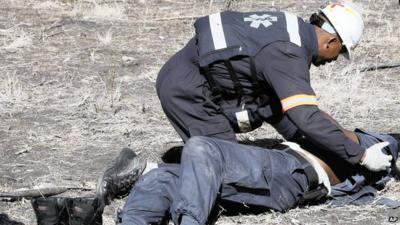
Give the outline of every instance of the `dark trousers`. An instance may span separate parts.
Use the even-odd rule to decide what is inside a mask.
[[[140,178],[131,192],[122,212],[122,224],[126,225],[130,224],[141,225],[160,222],[165,216],[170,215],[175,224],[179,224],[179,218],[183,215],[189,215],[201,224],[205,224],[217,199],[220,199],[264,207],[279,211],[285,211],[297,205],[301,197],[308,189],[308,181],[301,164],[295,157],[283,151],[261,148],[254,146],[243,145],[218,139],[205,137],[193,137],[185,144],[180,165],[165,165],[148,173]]]
[[[190,55],[196,53],[195,41],[193,38],[187,45],[187,46],[177,53],[163,66],[158,75],[156,85],[157,93],[161,103],[164,112],[174,128],[185,143],[191,136],[204,136],[215,137],[226,140],[236,141],[235,133],[228,119],[221,113],[220,106],[211,101],[210,92],[205,76],[201,73],[198,65],[192,61]]]

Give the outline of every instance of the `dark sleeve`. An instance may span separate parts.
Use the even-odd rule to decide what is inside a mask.
[[[265,47],[259,54],[257,63],[263,63],[259,60],[264,60],[262,70],[263,76],[275,91],[281,102],[283,112],[287,115],[290,120],[310,141],[324,149],[329,151],[352,164],[358,163],[364,153],[365,149],[347,138],[341,129],[329,120],[321,110],[319,110],[316,96],[310,84],[309,71],[309,64],[305,50],[291,43],[283,42],[278,42]]]
[[[291,141],[299,135],[299,130],[296,125],[294,125],[292,121],[288,118],[286,114],[285,114],[281,120],[279,122],[275,123],[271,123],[271,125],[275,128],[278,133],[282,135],[285,140],[290,141]]]

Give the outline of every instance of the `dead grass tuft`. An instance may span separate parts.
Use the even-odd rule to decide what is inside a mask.
[[[0,37],[3,36],[3,40],[4,45],[0,46],[0,50],[7,51],[17,51],[31,47],[33,45],[31,36],[21,29],[17,28],[10,28],[8,29],[0,30]]]
[[[123,5],[116,3],[99,3],[95,0],[86,1],[80,0],[74,4],[73,10],[70,13],[71,16],[81,18],[85,20],[99,20],[114,21],[114,20],[118,21],[122,21],[127,19],[127,15],[125,13],[125,9]]]
[[[21,103],[22,100],[26,99],[27,96],[22,87],[22,83],[17,75],[17,71],[14,71],[11,75],[10,72],[7,72],[4,80],[0,80],[0,102],[17,103]]]
[[[33,8],[39,10],[61,10],[63,8],[63,4],[61,2],[53,1],[45,1],[37,4],[33,5]]]
[[[112,28],[109,29],[103,34],[98,33],[97,36],[97,38],[101,45],[106,46],[111,44],[112,42],[112,37],[113,33],[112,32]]]

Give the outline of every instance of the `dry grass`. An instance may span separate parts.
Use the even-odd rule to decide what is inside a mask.
[[[4,39],[4,45],[0,46],[1,50],[10,52],[15,51],[21,50],[25,48],[29,48],[32,44],[32,38],[25,32],[21,29],[15,28],[10,28],[8,29],[0,30],[0,36],[6,37]]]
[[[158,160],[165,143],[179,139],[161,109],[154,87],[158,71],[166,60],[192,37],[194,30],[192,26],[196,16],[204,15],[226,8],[229,2],[232,10],[284,9],[306,18],[320,3],[315,1],[261,1],[255,0],[217,1],[141,0],[137,1],[117,0],[92,1],[78,0],[6,0],[7,7],[0,8],[0,105],[0,190],[11,190],[19,188],[53,184],[80,187],[93,187],[103,167],[122,147],[131,146],[149,160]],[[349,64],[341,59],[337,62],[311,71],[312,82],[319,99],[321,107],[348,128],[360,127],[385,132],[400,132],[399,69],[360,73],[360,68],[370,65],[400,61],[399,40],[398,32],[400,23],[398,1],[392,0],[380,2],[369,0],[359,0],[366,13],[366,30],[359,48],[354,52],[355,60]],[[357,207],[353,206],[337,208],[322,205],[293,210],[285,214],[271,213],[220,218],[219,224],[383,224],[389,215],[400,213],[376,206]],[[0,211],[8,213],[11,217],[27,224],[34,224],[34,216],[28,201],[19,201],[14,203],[0,202]],[[240,135],[240,138],[253,140],[268,137],[280,137],[273,129],[266,125],[256,131]],[[123,201],[117,201],[105,210],[105,224],[112,224],[116,209],[123,205]],[[383,194],[397,199],[399,184],[394,182]],[[89,192],[70,192],[71,196],[92,194]]]
[[[86,20],[111,20],[109,21],[118,20],[126,20],[127,18],[125,12],[124,5],[119,4],[114,2],[115,3],[103,3],[99,4],[96,0],[90,0],[85,1],[83,0],[79,0],[73,3],[74,7],[70,14],[70,15],[75,17],[79,17]]]
[[[98,40],[102,45],[106,46],[111,44],[112,40],[112,28],[111,28],[107,30],[105,34],[102,34],[104,35],[98,33],[97,36]]]

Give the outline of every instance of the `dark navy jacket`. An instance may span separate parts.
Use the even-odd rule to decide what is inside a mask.
[[[342,167],[341,174],[346,174],[346,178],[340,183],[332,187],[331,200],[331,205],[343,205],[351,203],[356,204],[369,203],[374,202],[377,204],[384,205],[395,208],[400,207],[400,201],[381,197],[377,199],[374,198],[377,191],[383,189],[386,183],[395,176],[393,170],[399,155],[399,143],[396,139],[389,135],[380,133],[371,132],[359,129],[356,129],[355,132],[362,146],[367,148],[377,143],[386,141],[390,144],[382,150],[393,157],[392,163],[392,167],[384,171],[378,173],[369,171],[364,168],[347,167],[338,162],[334,163],[333,157],[330,157],[330,162],[326,161],[330,166]]]
[[[200,18],[195,22],[199,67],[210,65],[210,73],[223,89],[234,92],[233,83],[226,67],[221,60],[230,59],[234,70],[238,77],[243,89],[246,108],[250,108],[256,121],[252,126],[252,130],[258,127],[265,121],[275,127],[286,139],[290,139],[296,134],[300,133],[316,144],[354,165],[358,162],[366,149],[347,138],[341,130],[318,109],[316,96],[310,84],[309,68],[312,61],[316,58],[318,50],[318,44],[314,27],[295,16],[288,13],[278,12],[252,12],[248,13],[230,12],[223,12]],[[258,81],[264,89],[255,96],[249,64],[249,56],[254,56]],[[236,99],[227,99],[217,103],[223,107],[229,107],[237,103]]]
[[[218,60],[228,59],[238,55],[250,56],[254,56],[265,46],[271,43],[279,41],[290,42],[300,47],[302,46],[301,37],[300,37],[303,26],[307,26],[301,19],[289,13],[277,12],[249,12],[245,13],[228,11],[214,14],[200,18],[195,23],[196,33],[198,42],[199,56],[199,62],[200,66],[206,66]]]

